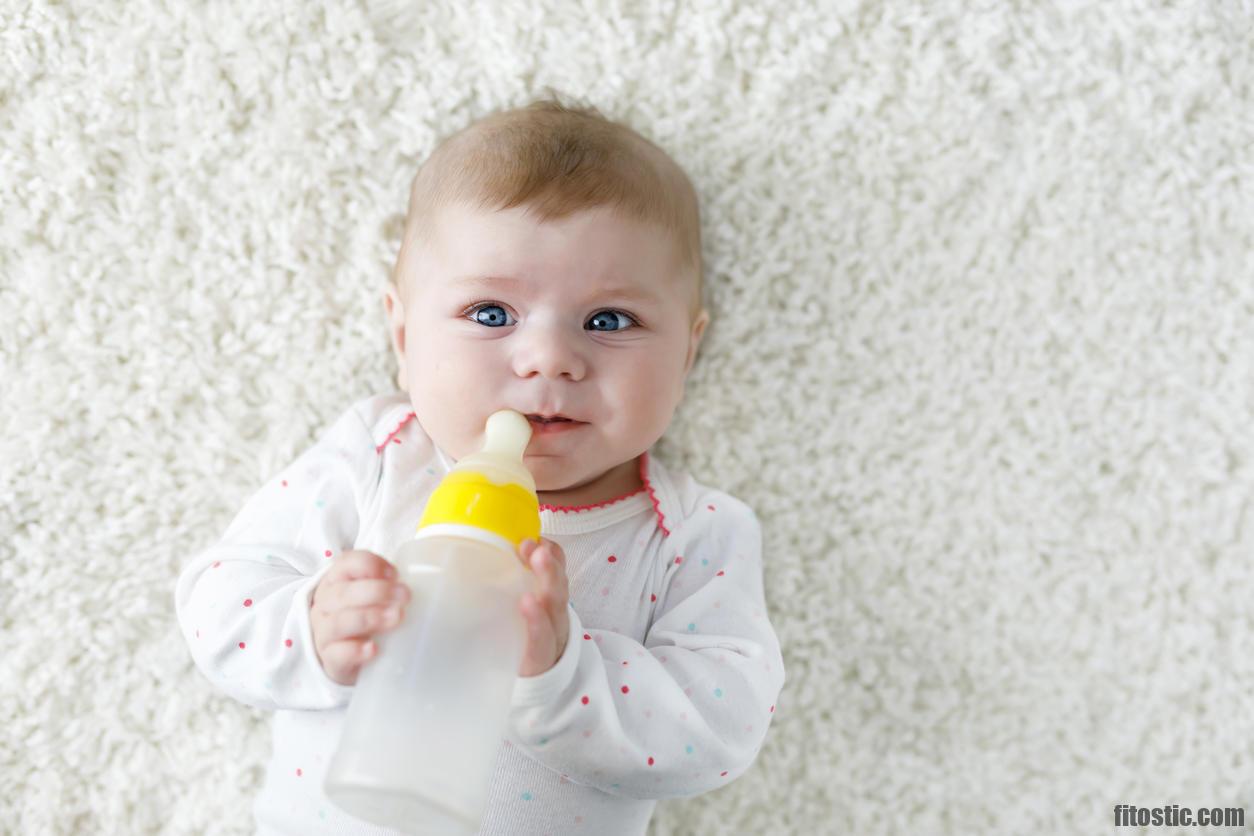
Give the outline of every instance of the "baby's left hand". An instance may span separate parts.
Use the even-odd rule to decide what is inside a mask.
[[[523,563],[534,570],[538,583],[537,594],[524,593],[520,605],[520,610],[527,624],[526,644],[518,675],[523,678],[538,675],[553,667],[565,648],[569,633],[569,618],[568,613],[569,589],[565,566],[566,559],[563,550],[554,542],[542,537],[540,543],[529,539],[520,544],[518,554]]]

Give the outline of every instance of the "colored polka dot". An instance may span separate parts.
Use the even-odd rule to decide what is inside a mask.
[[[624,685],[621,688],[621,692],[626,695],[629,691],[629,690],[628,686]],[[241,645],[242,647],[242,642]]]
[[[325,809],[320,809],[319,811],[319,815],[320,819],[325,820],[326,818],[326,813]]]
[[[724,772],[720,773],[720,777],[724,777],[729,773],[726,771],[722,771]]]
[[[198,628],[195,632],[196,639],[197,638],[199,638],[199,632]]]
[[[295,773],[297,777],[302,777],[303,773],[301,768],[297,768],[295,772]]]
[[[696,627],[695,623],[689,623],[687,628],[690,632],[695,631]]]
[[[327,557],[331,557],[332,555],[332,551],[330,550],[326,550],[323,554]]]
[[[657,599],[656,594],[651,594],[650,598],[651,602],[656,602]]]
[[[580,814],[574,817],[575,824],[576,823],[581,823],[583,822],[583,818]]]
[[[623,660],[621,664],[625,666],[628,665],[628,661],[627,660]]]
[[[325,501],[320,499],[315,502],[317,508],[323,508],[325,505]]]
[[[538,745],[543,745],[547,743],[549,738],[545,737],[540,739]]]
[[[723,692],[721,688],[715,688],[713,692],[714,696],[720,698],[723,696]]]
[[[772,705],[769,710],[771,714],[772,713],[773,713],[775,707],[776,706]]]
[[[692,754],[694,751],[694,747],[690,744],[685,747],[687,755],[688,754]]]
[[[647,761],[648,765],[650,766],[654,765],[654,758],[650,756]]]
[[[590,700],[588,696],[584,695],[581,699],[582,704],[586,705],[589,704]]]
[[[615,563],[617,560],[616,556],[612,555],[610,555],[607,559],[609,563]]]
[[[431,468],[427,468],[426,471],[429,474],[434,474],[434,470]]]
[[[402,443],[401,439],[397,438],[393,438],[393,443],[401,444]]]
[[[702,561],[702,565],[705,566],[709,563],[708,559],[703,558]]]
[[[591,636],[589,634],[585,633],[582,637],[586,640],[591,640]]]
[[[591,736],[593,731],[589,730],[585,730],[582,735],[586,738],[592,737]]]
[[[725,574],[726,573],[722,570],[721,570],[715,575],[718,576],[724,576]]]
[[[245,599],[243,603],[244,607],[251,607],[252,603],[252,599],[248,598],[250,599]]]
[[[662,663],[666,663],[669,657],[663,656],[660,657],[660,662]]]
[[[676,556],[675,561],[674,561],[677,565],[682,563],[683,558],[679,556]]]
[[[245,646],[245,642],[242,641],[237,644],[240,649],[244,649],[246,645]]]
[[[283,479],[282,484],[283,487],[287,487],[288,485],[288,483],[285,479],[284,481]]]
[[[293,643],[291,639],[286,639],[285,642],[285,646],[287,647],[291,647]]]
[[[211,568],[217,569],[221,564],[221,561],[216,561],[212,564]]]
[[[603,596],[607,596],[609,593],[609,587],[606,587],[602,588],[601,593]]]
[[[707,505],[707,507],[710,511],[714,511],[715,510],[715,506],[711,504],[709,505]]]

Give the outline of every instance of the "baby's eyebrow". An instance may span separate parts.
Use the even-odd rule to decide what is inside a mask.
[[[595,287],[590,294],[596,297],[609,297],[642,302],[655,302],[659,299],[654,292],[641,286],[629,284],[614,284],[601,287]],[[455,286],[485,289],[501,286],[511,289],[525,290],[529,283],[518,278],[506,276],[490,276],[472,275],[458,278],[453,281]]]

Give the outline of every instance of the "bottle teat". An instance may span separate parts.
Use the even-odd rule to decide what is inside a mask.
[[[535,491],[534,479],[523,463],[523,456],[532,434],[530,422],[521,413],[506,409],[493,413],[486,422],[484,434],[484,444],[480,451],[469,455],[460,460],[451,468],[451,472],[466,470],[473,470],[484,474],[499,484],[510,482],[518,484],[531,492]]]

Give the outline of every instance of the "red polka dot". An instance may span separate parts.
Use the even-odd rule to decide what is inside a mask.
[[[772,714],[775,706],[773,704],[769,709]]]
[[[648,759],[648,765],[650,766],[654,765],[654,758],[650,756]]]
[[[625,694],[629,692],[629,690],[628,686],[624,685],[621,687],[621,691],[624,695]]]
[[[656,602],[656,596],[655,594],[651,594],[651,602]]]
[[[610,555],[608,558],[608,562],[611,563],[615,563],[617,559],[615,555]]]
[[[215,561],[212,565],[211,569],[212,568],[216,569],[217,568],[221,565],[220,561]]]
[[[293,643],[291,639],[286,639],[285,642],[285,646],[287,647],[291,647]]]
[[[284,481],[283,479],[282,484],[283,487],[287,487],[288,485],[288,483],[285,479]]]
[[[199,631],[198,628],[195,632],[196,638],[199,638]]]
[[[724,576],[725,572],[722,570],[720,570],[717,574],[716,576]]]
[[[297,777],[301,777],[303,773],[301,768],[297,768],[295,773]]]
[[[628,661],[624,660],[621,662],[623,663],[621,664],[625,666],[628,665]]]
[[[711,504],[709,505],[707,505],[707,507],[710,511],[714,511],[715,510],[715,506]]]
[[[585,633],[582,637],[586,640],[591,640],[591,636],[589,634]]]
[[[324,553],[326,557],[331,557],[332,555],[332,551],[327,549]]]
[[[583,696],[581,700],[582,704],[586,705],[589,704],[589,697],[585,695],[586,696]]]
[[[400,438],[394,438],[392,439],[394,443],[401,444],[402,442]]]
[[[252,603],[252,599],[248,598],[250,599],[245,599],[243,603],[244,607],[251,607]]]
[[[720,773],[720,777],[724,777],[729,773],[726,771],[722,771],[724,772]]]
[[[242,641],[237,644],[240,649],[244,649],[246,645],[245,646],[245,642]]]
[[[675,560],[675,564],[681,564],[683,559],[681,556],[676,556]]]

